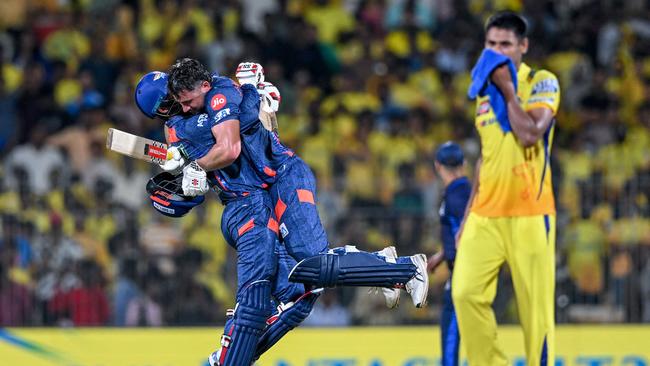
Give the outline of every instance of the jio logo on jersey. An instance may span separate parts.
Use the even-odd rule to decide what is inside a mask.
[[[227,102],[226,97],[222,94],[217,94],[212,97],[212,98],[210,102],[210,105],[213,110],[218,110],[225,106],[226,102]]]

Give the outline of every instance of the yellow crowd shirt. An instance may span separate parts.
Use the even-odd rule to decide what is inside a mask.
[[[479,186],[471,208],[471,212],[488,217],[501,217],[555,214],[555,204],[552,190],[550,166],[550,153],[555,125],[555,120],[543,137],[533,146],[524,149],[512,131],[504,133],[490,105],[489,96],[477,98],[475,124],[480,136],[482,151],[482,162],[479,175]],[[528,65],[521,63],[517,74],[518,84],[518,98],[524,111],[528,111],[538,108],[550,108],[555,116],[559,107],[560,95],[559,83],[555,75],[545,70],[534,71]]]

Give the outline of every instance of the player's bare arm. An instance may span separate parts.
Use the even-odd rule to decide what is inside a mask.
[[[427,268],[428,272],[433,273],[438,266],[444,261],[444,248],[442,248],[442,249],[429,257],[427,263]]]
[[[239,120],[228,120],[214,126],[211,130],[216,142],[206,155],[196,161],[204,170],[209,171],[223,168],[233,163],[239,157],[241,150],[240,127]]]
[[[511,76],[506,64],[495,70],[492,74],[491,79],[503,94],[507,104],[508,112],[508,116],[513,132],[523,146],[528,147],[532,146],[540,140],[548,129],[553,119],[553,113],[551,109],[542,107],[534,109],[528,112],[524,111],[520,106]]]

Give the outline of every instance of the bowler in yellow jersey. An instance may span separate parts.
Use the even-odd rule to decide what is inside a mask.
[[[556,76],[545,70],[533,70],[521,60],[528,49],[527,22],[519,15],[510,11],[494,14],[486,23],[485,47],[511,59],[517,71],[517,88],[514,83],[507,65],[500,66],[491,73],[490,80],[503,96],[511,129],[506,132],[497,120],[489,96],[477,97],[475,126],[480,136],[481,150],[468,207],[459,233],[458,248],[452,284],[452,296],[456,309],[461,338],[466,350],[469,366],[498,366],[510,364],[497,340],[497,325],[491,305],[495,297],[498,271],[505,261],[511,270],[520,321],[523,328],[528,365],[554,365],[555,207],[551,183],[550,153],[560,96],[559,84]]]

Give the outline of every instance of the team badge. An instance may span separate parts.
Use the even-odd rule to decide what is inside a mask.
[[[283,239],[286,238],[287,235],[288,237],[289,231],[284,223],[282,223],[279,227],[279,229],[281,236]]]
[[[227,101],[226,97],[222,94],[217,94],[212,97],[212,98],[210,102],[210,107],[215,111],[220,109],[225,106]]]
[[[205,123],[208,119],[208,115],[204,113],[200,115],[199,116],[197,120],[197,127],[204,127],[204,121]]]
[[[480,116],[489,112],[490,108],[490,106],[489,101],[484,101],[479,104],[476,115],[479,116]]]
[[[549,78],[550,79],[545,79],[538,82],[534,85],[531,94],[532,95],[544,93],[556,93],[559,91],[559,87],[557,79]]]

